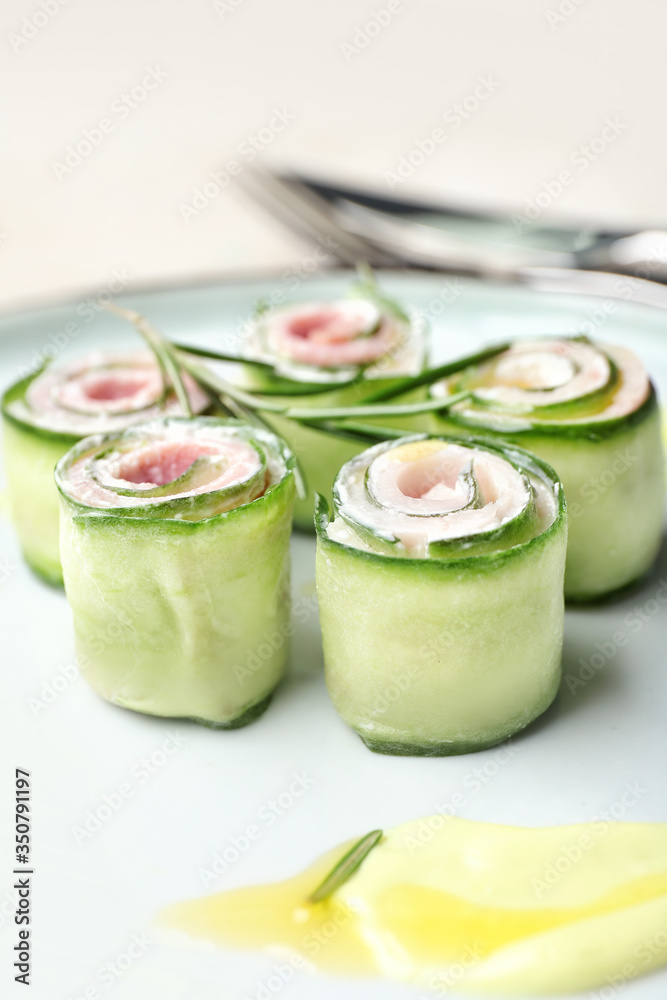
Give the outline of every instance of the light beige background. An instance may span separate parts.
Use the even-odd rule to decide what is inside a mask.
[[[447,140],[396,190],[445,196],[470,204],[521,208],[570,163],[578,148],[600,134],[608,117],[623,123],[622,131],[548,207],[552,214],[630,226],[665,224],[665,41],[667,6],[660,0],[403,0],[385,28],[365,31],[366,47],[360,31],[388,2],[299,0],[40,0],[13,0],[4,0],[0,11],[2,150],[0,169],[0,307],[6,309],[106,285],[118,270],[133,284],[210,276],[280,266],[309,251],[246,201],[235,180],[188,222],[182,208],[229,158],[247,162],[238,147],[270,122],[276,107],[295,117],[259,154],[264,161],[306,165],[316,170],[387,189],[385,175],[475,90],[480,76],[496,80],[494,93],[457,127],[446,126]],[[106,116],[114,128],[72,171],[58,178],[54,165]],[[167,76],[141,103],[126,114],[112,111],[153,67]]]

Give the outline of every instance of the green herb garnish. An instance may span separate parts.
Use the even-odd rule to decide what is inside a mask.
[[[383,830],[375,830],[363,837],[349,849],[312,893],[307,898],[308,903],[319,903],[331,895],[346,882],[359,867],[369,853],[379,842],[383,835]]]

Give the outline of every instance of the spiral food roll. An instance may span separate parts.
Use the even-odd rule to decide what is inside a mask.
[[[326,503],[320,499],[318,514],[317,581],[328,689],[338,712],[371,749],[386,753],[434,755],[461,753],[494,745],[529,724],[550,705],[559,685],[563,624],[563,578],[567,530],[562,487],[550,466],[516,447],[419,435],[375,445],[342,467],[334,486],[334,517],[330,521]]]
[[[273,375],[267,377],[266,370],[246,365],[247,384],[256,392],[280,392],[280,399],[300,407],[343,407],[363,402],[364,398],[403,376],[415,375],[423,369],[426,353],[426,325],[418,312],[410,311],[379,293],[375,285],[353,297],[336,300],[307,302],[266,310],[252,322],[246,354],[248,358],[268,362],[275,366]],[[306,482],[306,497],[295,504],[295,524],[301,528],[313,531],[313,496],[317,491],[329,496],[334,478],[341,465],[363,448],[364,444],[349,435],[328,433],[287,418],[271,415],[266,418],[298,456]]]
[[[74,444],[87,435],[121,430],[137,422],[154,417],[183,414],[175,393],[165,382],[151,352],[112,353],[97,351],[60,365],[53,365],[16,382],[3,395],[4,455],[13,517],[26,562],[44,579],[53,584],[63,583],[58,543],[59,506],[58,495],[53,482],[53,471],[57,462]],[[193,412],[200,412],[209,406],[208,397],[189,379],[185,380]]]
[[[434,395],[443,398],[467,389],[471,395],[433,420],[433,430],[462,437],[480,433],[519,444],[554,466],[563,483],[568,504],[569,536],[565,583],[566,598],[577,600],[596,599],[637,579],[651,566],[659,550],[663,531],[664,479],[659,413],[655,391],[641,362],[628,348],[594,343],[584,338],[552,338],[517,342],[480,364],[468,366],[431,388]]]
[[[171,418],[144,423],[115,434],[90,436],[77,444],[56,465],[56,482],[61,495],[61,553],[66,591],[73,613],[79,661],[83,674],[99,694],[117,705],[154,715],[191,718],[211,726],[229,728],[247,723],[263,711],[283,672],[289,628],[289,544],[294,488],[292,453],[273,435],[237,422],[203,418]]]
[[[361,368],[367,369],[369,375],[379,377],[389,374],[407,374],[420,370],[424,353],[422,329],[415,315],[411,320],[404,311],[388,300],[357,297],[338,300],[307,302],[270,309],[260,314],[252,325],[247,356],[273,362],[281,374],[292,379],[329,384],[347,380]]]

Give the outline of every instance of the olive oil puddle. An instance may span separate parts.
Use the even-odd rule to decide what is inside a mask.
[[[328,852],[305,871],[283,882],[238,889],[174,905],[161,913],[160,925],[221,946],[299,955],[318,970],[339,975],[379,975],[419,982],[430,972],[457,964],[471,956],[478,967],[503,949],[522,944],[530,946],[539,935],[570,927],[580,945],[588,935],[596,948],[596,919],[627,913],[628,927],[632,927],[634,908],[658,900],[664,900],[661,923],[654,923],[655,930],[667,925],[667,824],[615,824],[615,836],[626,850],[639,830],[660,830],[666,847],[658,848],[662,871],[640,874],[642,866],[626,862],[619,871],[612,856],[602,851],[599,860],[587,857],[588,870],[577,871],[576,866],[566,875],[573,887],[571,906],[561,894],[557,905],[527,889],[528,877],[522,866],[523,857],[547,864],[553,857],[553,846],[540,841],[541,830],[528,830],[459,821],[468,829],[483,827],[487,845],[493,845],[493,831],[497,831],[507,850],[508,836],[516,835],[516,903],[497,905],[484,897],[479,880],[470,876],[469,891],[456,893],[429,883],[427,864],[420,858],[421,874],[411,882],[412,859],[404,850],[378,866],[378,879],[368,872],[365,879],[356,874],[330,898],[316,904],[306,899],[354,841]],[[590,980],[573,957],[568,989],[589,988]],[[600,873],[618,884],[599,890]],[[582,901],[581,887],[589,878],[591,890]],[[540,962],[537,950],[529,979],[535,984],[534,969]],[[480,860],[488,863],[493,881],[493,857]],[[494,993],[492,976],[483,991]],[[653,966],[667,962],[667,950]],[[373,851],[361,866],[373,864]],[[639,857],[643,854],[642,843],[635,840]],[[615,951],[611,947],[609,964],[613,966]],[[587,830],[584,826],[561,830]],[[551,992],[545,979],[544,992]],[[383,851],[383,842],[374,851]]]

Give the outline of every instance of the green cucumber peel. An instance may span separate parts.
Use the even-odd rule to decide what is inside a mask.
[[[324,408],[311,407],[307,408],[293,407],[264,399],[238,388],[204,366],[185,358],[180,351],[179,359],[184,368],[207,389],[215,393],[229,410],[230,403],[242,406],[250,412],[256,411],[279,414],[289,418],[310,423],[326,420],[368,416],[373,417],[409,415],[444,410],[470,396],[468,391],[445,399],[429,400],[413,403],[381,406],[363,405],[352,407],[339,406]]]
[[[200,385],[208,391],[213,392],[225,408],[229,410],[235,405],[244,407],[251,411],[262,411],[285,414],[289,408],[285,405],[262,399],[253,394],[240,389],[204,365],[198,363],[187,358],[180,350],[176,356],[183,369],[189,373]]]
[[[314,396],[327,393],[338,389],[345,389],[366,381],[371,388],[379,383],[402,381],[394,376],[379,378],[366,378],[366,371],[374,366],[370,363],[357,366],[349,379],[334,379],[327,381],[310,382],[303,379],[293,379],[281,374],[276,365],[248,356],[222,351],[215,351],[206,347],[196,347],[191,344],[185,344],[172,340],[172,346],[181,357],[182,364],[187,359],[187,355],[241,365],[258,371],[264,382],[261,388],[252,388],[252,394],[258,396]],[[334,372],[348,370],[331,368],[321,370]]]
[[[260,388],[251,390],[259,396],[312,396],[331,392],[336,389],[348,388],[364,380],[364,372],[356,372],[349,380],[339,380],[312,382],[289,379],[277,373],[264,376],[264,383]],[[250,361],[245,363],[251,366],[254,362]]]
[[[483,412],[463,413],[452,410],[446,413],[446,420],[479,435],[488,433],[501,437],[508,435],[539,435],[545,438],[556,438],[566,440],[602,441],[612,437],[621,431],[640,424],[658,408],[657,394],[654,386],[651,382],[649,392],[645,402],[635,410],[627,414],[604,420],[593,420],[572,422],[534,419],[528,415],[515,416],[516,426],[511,425],[512,414],[507,413],[509,424],[495,427],[484,422]]]
[[[405,431],[397,428],[384,427],[377,425],[343,421],[343,422],[330,421],[314,422],[312,424],[305,420],[300,420],[301,425],[339,437],[362,441],[370,444],[394,438],[400,438],[405,436]]]
[[[533,406],[527,404],[525,408],[513,407],[498,400],[481,397],[477,395],[475,387],[469,386],[470,379],[474,378],[476,367],[466,368],[451,388],[458,392],[469,388],[474,405],[481,410],[492,410],[507,416],[521,419],[538,420],[543,417],[549,420],[576,419],[580,414],[591,415],[603,408],[617,387],[620,379],[619,369],[612,359],[608,358],[610,369],[610,378],[604,386],[570,400]],[[596,403],[601,405],[595,407]]]
[[[267,383],[260,389],[252,390],[259,395],[308,395],[331,391],[331,387],[340,388],[350,386],[363,379],[363,370],[355,371],[354,375],[345,381],[326,382],[320,381],[311,382],[289,378],[281,374],[275,364],[248,356],[240,355],[172,341],[172,347],[181,355],[206,358],[211,360],[242,365],[256,370]]]
[[[620,382],[620,372],[615,362],[605,353],[610,369],[610,378],[605,385],[575,399],[554,403],[522,408],[506,406],[501,402],[478,397],[469,383],[478,365],[511,347],[512,343],[505,343],[490,348],[479,355],[463,358],[449,366],[451,371],[431,380],[430,384],[450,376],[450,386],[454,394],[469,388],[474,408],[466,413],[449,412],[448,419],[484,433],[487,429],[494,434],[511,434],[536,431],[570,437],[589,437],[591,429],[595,436],[599,428],[600,437],[608,436],[616,427],[634,420],[649,402],[655,391],[652,383],[647,400],[635,412],[605,420],[591,419],[602,410]],[[554,334],[540,336],[540,340],[554,339],[571,341],[596,347],[596,343],[585,335],[569,336]],[[506,419],[506,425],[485,423],[485,413]],[[459,379],[451,378],[458,373]]]
[[[343,885],[354,873],[358,869],[370,852],[381,840],[383,836],[383,831],[378,829],[371,832],[355,843],[340,859],[324,879],[307,898],[306,902],[312,904],[320,903],[327,899]]]

